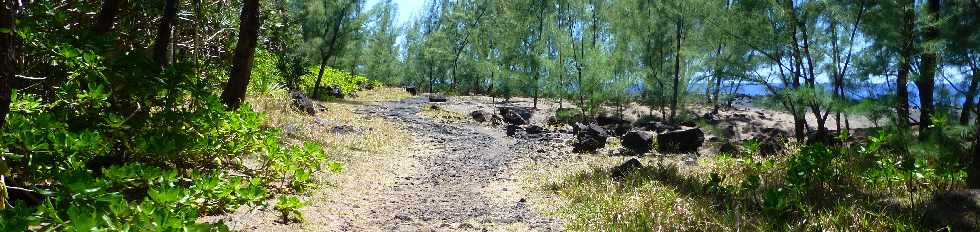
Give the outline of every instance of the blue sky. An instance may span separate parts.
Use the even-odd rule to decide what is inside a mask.
[[[416,15],[420,14],[425,3],[425,0],[393,0],[392,2],[396,4],[398,17],[396,23],[399,25],[404,25],[412,20]],[[367,0],[366,7],[369,9],[382,0]]]

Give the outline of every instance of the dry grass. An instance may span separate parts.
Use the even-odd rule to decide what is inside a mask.
[[[254,96],[247,99],[254,110],[266,114],[265,126],[282,130],[284,143],[316,142],[322,145],[330,159],[344,164],[345,170],[340,173],[321,172],[316,178],[318,185],[299,198],[307,205],[299,210],[307,217],[303,223],[283,224],[277,221],[278,213],[271,209],[243,208],[228,216],[228,225],[237,230],[250,231],[343,231],[341,219],[352,210],[360,210],[350,206],[350,202],[357,200],[364,196],[373,195],[384,186],[393,184],[398,173],[411,172],[414,164],[406,160],[401,151],[412,149],[422,152],[423,148],[416,148],[409,134],[404,131],[402,125],[388,121],[378,116],[363,115],[355,112],[357,108],[382,102],[401,99],[408,96],[402,89],[390,88],[380,88],[373,90],[359,92],[360,97],[333,102],[316,102],[328,109],[311,116],[291,108],[291,101],[288,96]]]
[[[353,111],[361,105],[376,104],[383,101],[399,99],[408,95],[399,89],[387,88],[381,88],[376,90],[359,92],[362,96],[354,99],[336,102],[316,102],[326,107],[326,111],[318,112],[316,116],[310,116],[292,108],[288,96],[278,96],[253,97],[248,100],[255,111],[266,113],[266,126],[281,129],[289,142],[316,142],[324,146],[329,154],[336,156],[355,151],[378,153],[388,152],[408,142],[408,137],[402,131],[399,125],[390,123],[379,117],[359,115]]]
[[[919,229],[915,220],[906,213],[883,211],[882,206],[873,200],[857,196],[836,200],[828,206],[805,206],[786,222],[764,216],[761,206],[762,192],[742,193],[736,190],[728,195],[719,195],[708,188],[711,172],[724,177],[720,186],[739,186],[747,176],[746,160],[727,157],[704,157],[692,163],[680,157],[667,157],[661,156],[640,158],[646,167],[628,175],[622,180],[611,179],[608,169],[627,158],[586,158],[587,165],[572,165],[554,169],[547,175],[539,175],[539,180],[549,184],[545,187],[558,195],[557,205],[554,210],[566,223],[566,229],[577,231],[823,231],[915,231]],[[786,170],[786,157],[753,157],[756,162],[769,164],[759,174],[763,181],[763,185],[772,188],[781,186]]]
[[[353,100],[355,102],[374,104],[381,102],[388,101],[393,101],[402,99],[412,96],[402,88],[382,87],[384,88],[377,88],[373,90],[359,92],[359,97]]]
[[[426,104],[421,107],[421,116],[437,119],[446,122],[456,122],[471,121],[469,116],[465,114],[458,112],[444,109],[440,104]]]

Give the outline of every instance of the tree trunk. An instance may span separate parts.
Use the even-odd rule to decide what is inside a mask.
[[[976,122],[977,127],[976,136],[976,140],[974,144],[972,160],[968,168],[967,173],[967,187],[973,189],[980,188],[980,116],[976,117],[977,123]],[[977,64],[975,63],[971,63],[975,80],[979,77],[977,71]],[[977,5],[977,1],[975,0],[971,2],[973,2],[975,12],[976,11],[980,11],[980,6]]]
[[[323,74],[324,74],[327,61],[328,58],[324,57],[321,56],[321,61],[319,65],[319,70],[317,76],[317,78],[314,84],[314,88],[312,94],[312,95],[315,99],[319,99],[320,97],[319,92]]]
[[[792,1],[790,1],[788,6],[792,17],[790,20],[789,25],[791,28],[791,41],[793,63],[792,72],[793,89],[798,90],[801,88],[801,84],[800,80],[803,75],[803,61],[800,49],[799,41],[797,33],[799,32],[796,13]],[[790,99],[790,107],[793,112],[795,138],[800,142],[804,141],[807,128],[805,118],[805,106],[800,102],[796,102],[792,99]]]
[[[926,138],[931,124],[931,117],[934,110],[933,93],[935,78],[938,62],[938,52],[933,49],[927,48],[923,50],[920,71],[921,74],[917,82],[917,86],[919,90],[920,108],[920,138]],[[935,43],[939,38],[939,31],[936,25],[939,19],[938,14],[941,6],[939,0],[927,0],[926,15],[927,21],[924,31],[924,42],[927,44]]]
[[[967,187],[973,189],[980,188],[980,136],[974,136],[976,137],[974,143],[972,154],[972,160],[969,165],[967,169]],[[976,135],[980,135],[980,126],[976,126]],[[980,117],[976,117],[977,125],[980,125]]]
[[[674,122],[676,114],[678,102],[679,89],[680,75],[681,43],[682,23],[679,18],[676,23],[676,46],[675,65],[674,69],[675,73],[673,81],[673,94],[671,100],[669,120],[667,121]]]
[[[11,97],[15,72],[16,68],[14,56],[14,46],[15,38],[14,33],[16,30],[14,16],[13,12],[15,7],[14,1],[0,1],[0,28],[7,29],[5,32],[0,32],[0,130],[6,125],[6,115],[8,114],[11,101]]]
[[[714,91],[712,114],[718,114],[720,106],[720,97],[722,81],[722,75],[720,71],[721,69],[720,65],[716,60],[714,74],[715,78],[715,82]],[[716,50],[715,59],[719,59],[721,55],[722,48],[725,44],[720,43]]]
[[[241,104],[245,96],[251,73],[251,69],[253,62],[254,54],[257,43],[259,24],[259,0],[244,0],[240,18],[239,36],[233,59],[233,66],[230,79],[225,87],[221,97],[225,104],[232,109],[237,109]]]
[[[914,53],[914,41],[915,37],[914,32],[915,15],[914,2],[910,0],[905,7],[904,20],[903,22],[905,38],[900,57],[896,83],[897,98],[898,104],[896,110],[898,114],[896,118],[899,127],[908,128],[909,124],[910,114],[909,98],[908,85],[909,75],[911,71],[911,65]]]
[[[194,27],[195,29],[192,35],[193,37],[193,49],[191,50],[193,62],[193,67],[195,75],[199,75],[200,63],[200,54],[201,42],[200,35],[202,15],[201,4],[201,0],[193,0],[194,14]],[[288,72],[282,72],[285,76]],[[284,15],[283,18],[287,18]]]
[[[975,104],[974,100],[976,96],[978,85],[978,79],[980,79],[980,73],[979,75],[975,66],[972,69],[972,77],[970,81],[970,85],[966,92],[964,101],[960,117],[960,123],[963,125],[967,125],[971,116]]]
[[[103,34],[108,33],[112,29],[118,10],[120,4],[122,0],[104,0],[101,6],[101,9],[97,17],[95,28],[95,32],[98,34]]]
[[[434,78],[434,77],[432,73],[432,67],[430,66],[428,67],[429,85],[429,91],[427,92],[431,93],[433,92]]]
[[[164,13],[159,24],[158,23],[157,35],[154,46],[154,51],[153,56],[155,61],[159,67],[166,67],[168,63],[167,55],[170,44],[172,29],[176,16],[178,0],[166,0],[165,4]]]

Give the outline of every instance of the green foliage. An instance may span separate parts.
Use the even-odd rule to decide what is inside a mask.
[[[331,161],[327,164],[327,158],[322,148],[318,144],[306,142],[301,146],[295,146],[282,149],[279,145],[278,137],[266,137],[265,143],[268,149],[266,154],[263,158],[265,166],[263,167],[265,178],[271,180],[288,185],[293,190],[287,192],[302,192],[312,186],[314,182],[312,176],[315,172],[319,171],[324,164],[328,165],[329,169],[334,172],[341,172],[343,166],[339,163]]]
[[[380,87],[381,83],[376,80],[371,80],[366,77],[352,74],[348,72],[330,67],[325,67],[323,73],[320,86],[323,87],[337,87],[341,89],[342,94],[346,94],[356,92],[366,88],[371,88]],[[301,85],[307,88],[311,92],[312,92],[320,70],[318,66],[309,66],[305,74],[300,77],[302,81]]]
[[[264,127],[264,115],[254,111],[247,105],[231,111],[223,105],[217,94],[230,66],[204,59],[197,61],[183,57],[162,69],[141,50],[126,50],[125,41],[104,40],[85,29],[69,26],[68,18],[57,16],[25,20],[17,29],[25,51],[27,73],[40,73],[47,79],[15,90],[5,127],[0,132],[0,160],[6,185],[26,188],[41,194],[41,202],[9,202],[9,207],[0,207],[0,231],[18,231],[26,229],[69,231],[223,231],[228,229],[220,223],[212,225],[197,223],[198,217],[229,212],[246,205],[261,205],[279,194],[297,194],[313,182],[312,177],[328,159],[318,145],[288,146],[279,142],[279,133]],[[260,50],[253,74],[252,94],[276,94],[281,78],[275,67],[276,57]],[[61,15],[64,10],[55,10],[52,4],[45,2],[28,6],[26,15]],[[244,165],[249,158],[269,165],[255,171]],[[86,12],[98,8],[89,3],[80,3],[80,10]],[[331,167],[339,171],[339,164],[331,163]]]
[[[185,176],[178,175],[177,170],[160,168],[136,163],[130,163],[123,166],[115,166],[104,169],[102,177],[96,177],[83,171],[77,171],[61,175],[56,179],[63,184],[62,188],[49,190],[46,194],[47,199],[38,207],[32,222],[52,229],[63,226],[69,230],[89,230],[98,229],[121,230],[156,230],[160,231],[181,230],[203,231],[227,230],[223,225],[198,224],[194,221],[201,214],[207,215],[221,212],[245,204],[261,204],[267,197],[261,182],[257,179],[248,179],[241,177],[230,177],[220,172],[201,173],[195,172]]]
[[[566,124],[575,122],[579,122],[585,119],[585,118],[580,109],[568,108],[557,110],[556,109],[554,117],[554,122],[550,122],[553,123],[562,124]]]
[[[257,49],[255,55],[253,63],[251,80],[248,89],[249,95],[266,96],[286,96],[286,82],[282,75],[278,66],[280,61],[275,55],[264,49]]]
[[[804,231],[831,228],[842,230],[852,229],[866,231],[921,230],[926,227],[921,224],[921,199],[937,191],[944,191],[964,184],[963,168],[944,171],[937,170],[959,167],[928,156],[914,158],[911,165],[903,168],[905,156],[892,141],[904,141],[895,138],[905,136],[890,130],[878,130],[863,140],[853,142],[847,146],[801,145],[784,157],[766,157],[752,156],[759,147],[759,143],[751,141],[744,143],[735,156],[724,155],[700,160],[697,169],[678,170],[675,166],[663,163],[645,167],[621,180],[611,179],[605,170],[581,174],[556,185],[557,194],[572,201],[571,206],[561,209],[569,215],[570,228],[635,228],[632,230],[648,230],[652,228],[674,228],[686,225],[696,225],[697,229],[728,230]],[[896,211],[881,203],[883,199],[896,200],[904,210]]]
[[[283,195],[285,196],[280,196],[274,208],[281,213],[281,219],[284,223],[295,222],[300,222],[304,220],[303,214],[298,210],[301,208],[305,206],[305,205],[298,197],[290,195]]]

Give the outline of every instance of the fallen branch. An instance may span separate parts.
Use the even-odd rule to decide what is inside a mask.
[[[44,80],[48,78],[46,77],[32,77],[18,74],[14,76],[16,77],[29,80]]]

